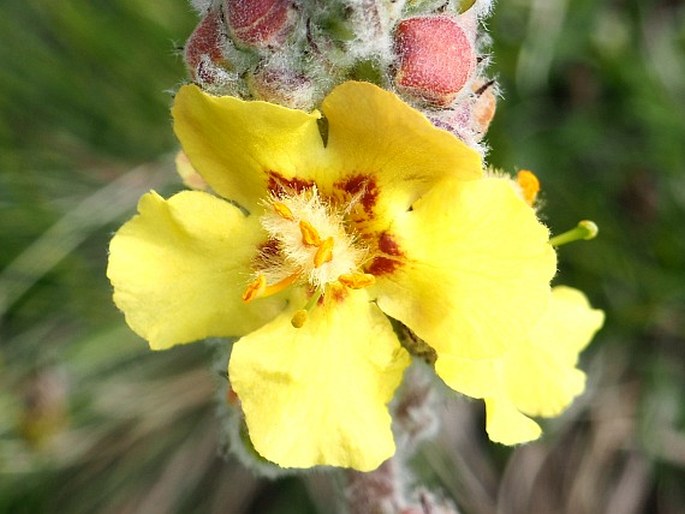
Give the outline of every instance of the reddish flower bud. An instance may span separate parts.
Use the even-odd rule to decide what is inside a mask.
[[[223,21],[218,8],[208,12],[198,25],[187,41],[184,50],[184,56],[189,72],[193,79],[210,84],[216,82],[216,77],[222,73],[221,66],[225,61],[222,50],[225,44],[226,37],[223,31]]]
[[[250,91],[256,98],[297,109],[310,110],[314,107],[314,98],[315,88],[311,81],[306,77],[285,66],[269,65],[263,67],[253,75],[248,77],[248,83]]]
[[[495,92],[494,82],[492,81],[485,83],[482,81],[474,83],[473,88],[476,98],[472,109],[472,121],[474,130],[481,136],[486,133],[495,114],[497,99]]]
[[[265,46],[282,40],[291,24],[289,14],[292,0],[225,0],[226,11],[229,26],[235,39],[247,44]]]
[[[399,65],[394,81],[401,91],[438,106],[447,106],[452,102],[467,82],[475,67],[476,58],[473,46],[463,29],[454,18],[446,16],[408,18],[399,24],[396,31],[396,51],[399,56]]]

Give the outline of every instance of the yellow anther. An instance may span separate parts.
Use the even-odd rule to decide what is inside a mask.
[[[242,300],[247,303],[262,295],[266,289],[266,279],[264,275],[260,274],[256,278],[253,282],[248,285],[242,296]]]
[[[318,268],[324,264],[331,261],[333,257],[334,240],[332,236],[323,241],[320,245],[315,254],[314,258],[314,262],[315,268]]]
[[[275,212],[281,217],[285,219],[290,221],[294,221],[294,217],[292,212],[290,208],[282,202],[274,201],[272,204]]]
[[[520,170],[517,175],[516,180],[521,189],[524,200],[531,206],[534,204],[540,189],[540,183],[535,174],[528,170]]]
[[[375,278],[373,275],[364,273],[352,273],[350,274],[346,274],[340,275],[338,279],[340,283],[350,288],[355,289],[360,289],[371,286],[375,283]]]
[[[242,296],[243,301],[247,303],[257,298],[270,296],[278,293],[282,291],[292,284],[298,279],[299,275],[297,274],[290,275],[276,283],[271,285],[266,285],[266,278],[260,274],[246,289]]]
[[[301,230],[302,240],[305,245],[314,246],[318,246],[322,244],[321,238],[317,230],[313,226],[312,224],[305,220],[301,220],[299,224],[300,232]]]
[[[291,323],[294,328],[300,328],[304,325],[308,318],[307,310],[303,309],[299,309],[301,310],[296,311],[291,319]]]

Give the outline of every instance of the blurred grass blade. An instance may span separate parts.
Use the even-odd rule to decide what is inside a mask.
[[[0,318],[39,280],[77,247],[93,232],[133,210],[140,195],[149,190],[168,182],[172,162],[170,158],[165,159],[135,167],[111,183],[99,189],[84,199],[37,238],[0,273]]]

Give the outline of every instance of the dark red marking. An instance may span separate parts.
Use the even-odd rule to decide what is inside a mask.
[[[265,255],[272,256],[278,255],[281,251],[281,243],[276,239],[269,239],[260,246],[260,254]]]
[[[366,213],[370,214],[375,206],[379,194],[379,190],[376,182],[374,178],[368,175],[358,174],[347,178],[335,184],[334,187],[346,192],[354,197],[358,196],[360,204],[363,206]]]
[[[267,188],[269,192],[276,196],[284,194],[301,193],[306,190],[310,189],[314,186],[314,182],[296,177],[291,178],[287,178],[275,171],[267,171]]]
[[[391,234],[386,231],[384,231],[380,236],[378,240],[378,247],[380,251],[388,255],[395,256],[402,256],[403,254],[399,246]]]
[[[375,276],[378,276],[391,273],[398,269],[402,264],[402,262],[398,260],[381,256],[374,258],[372,262],[367,267],[365,271]]]
[[[269,239],[263,243],[258,247],[258,251],[252,261],[253,269],[258,270],[268,266],[271,263],[278,259],[282,252],[281,243],[275,239]]]
[[[343,287],[332,287],[328,289],[326,294],[327,298],[340,304],[348,296],[348,292],[347,288]],[[323,297],[320,299],[323,300]]]

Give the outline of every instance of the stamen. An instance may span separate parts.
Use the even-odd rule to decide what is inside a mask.
[[[294,221],[294,217],[292,212],[290,208],[282,202],[274,201],[272,204],[274,211],[281,217],[285,219],[290,221]]]
[[[242,296],[242,300],[247,303],[262,295],[266,287],[266,279],[264,275],[260,273],[253,282],[248,285]]]
[[[320,245],[315,254],[314,258],[314,262],[315,268],[318,268],[324,264],[331,261],[333,257],[333,253],[334,241],[333,237],[329,237],[324,241]]]
[[[282,291],[291,285],[299,278],[299,274],[295,273],[286,277],[278,282],[274,284],[270,285],[266,287],[262,296],[270,296],[278,293]]]
[[[531,206],[534,204],[540,189],[540,182],[533,172],[526,170],[520,170],[517,175],[516,180],[521,190],[524,200]]]
[[[360,289],[371,286],[375,283],[375,276],[367,273],[353,273],[349,274],[344,274],[339,276],[338,279],[342,284],[350,288],[355,289]]]
[[[293,274],[288,276],[276,283],[271,285],[267,285],[265,275],[260,274],[246,289],[242,296],[244,302],[248,303],[257,298],[270,296],[279,293],[295,282],[299,276],[298,274]]]
[[[579,222],[576,227],[568,231],[554,237],[549,240],[549,244],[556,247],[578,240],[589,240],[594,238],[598,233],[598,226],[593,222],[588,220],[584,220]]]
[[[323,293],[323,289],[318,288],[312,296],[307,302],[303,309],[300,309],[296,311],[291,319],[291,325],[295,328],[301,328],[308,319],[308,312],[317,304]]]
[[[305,245],[313,246],[317,246],[321,245],[321,238],[317,230],[313,226],[312,224],[305,220],[301,220],[299,224],[300,231],[302,236],[302,240]]]

